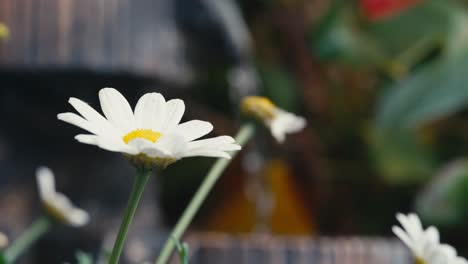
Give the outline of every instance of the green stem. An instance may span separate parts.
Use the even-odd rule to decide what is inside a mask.
[[[42,236],[49,231],[52,225],[51,221],[47,216],[43,216],[39,218],[17,239],[14,242],[10,247],[5,250],[4,255],[5,259],[7,263],[12,263],[25,251]]]
[[[207,196],[218,179],[231,161],[227,159],[218,159],[212,167],[187,207],[184,211],[178,222],[172,232],[169,239],[166,242],[156,262],[158,264],[166,264],[173,251],[175,246],[175,241],[179,241]],[[241,127],[236,137],[236,143],[242,146],[251,138],[254,133],[254,124],[248,123]],[[238,153],[234,153],[233,157]]]
[[[115,243],[109,260],[109,264],[117,264],[118,262],[124,245],[130,225],[133,219],[141,197],[144,191],[146,183],[147,183],[151,175],[151,170],[147,169],[139,169],[137,177],[133,185],[127,206]]]

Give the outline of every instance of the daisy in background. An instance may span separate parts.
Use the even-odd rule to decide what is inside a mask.
[[[244,114],[251,116],[263,122],[270,130],[275,139],[280,143],[284,142],[286,134],[298,132],[304,128],[306,124],[305,119],[292,113],[286,111],[276,106],[272,101],[265,97],[257,96],[248,96],[243,99],[241,105],[241,109]]]
[[[3,234],[5,233],[0,232],[0,250],[7,247],[9,243],[9,239],[8,239],[7,235]]]
[[[37,169],[36,175],[39,191],[40,198],[45,210],[49,215],[51,217],[59,222],[76,227],[81,227],[89,222],[89,216],[87,212],[79,208],[75,207],[67,197],[61,193],[56,192],[55,185],[55,181],[53,173],[49,168],[41,167]]]
[[[396,217],[403,228],[393,225],[392,230],[397,237],[405,244],[406,244],[415,257],[415,264],[464,264],[468,263],[464,258],[458,257],[455,249],[449,245],[440,243],[439,231],[434,227],[432,226],[426,229],[423,229],[420,219],[416,214],[412,213],[406,215],[399,213]]]
[[[3,39],[8,38],[9,34],[9,30],[7,26],[5,24],[1,23],[0,24],[0,40]]]
[[[73,113],[63,113],[58,115],[58,119],[77,126],[91,133],[79,135],[75,137],[79,142],[98,146],[106,150],[123,153],[137,166],[146,168],[159,167],[163,168],[182,158],[188,157],[199,156],[230,158],[229,151],[235,151],[241,148],[231,136],[221,136],[207,139],[197,140],[212,131],[213,127],[211,123],[205,121],[193,120],[179,124],[185,111],[185,104],[180,98],[167,101],[160,93],[147,93],[140,98],[133,111],[128,102],[121,93],[112,88],[102,88],[99,93],[100,102],[104,117],[86,103],[76,98],[70,98],[69,103],[77,110],[80,115]]]

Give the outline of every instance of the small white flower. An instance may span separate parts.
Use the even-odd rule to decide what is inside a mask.
[[[100,90],[99,97],[102,110],[106,118],[84,102],[75,98],[70,98],[69,102],[82,116],[70,112],[57,115],[59,119],[84,129],[93,134],[75,136],[79,142],[95,145],[107,150],[126,154],[132,162],[140,166],[151,167],[164,167],[184,157],[200,156],[230,158],[228,151],[235,151],[241,148],[231,136],[222,136],[206,139],[196,140],[212,131],[213,127],[211,123],[205,121],[193,120],[179,124],[185,111],[185,103],[179,99],[166,101],[160,93],[147,93],[140,98],[133,112],[128,102],[121,93],[112,88],[105,88]]]
[[[424,230],[419,218],[416,214],[412,213],[405,215],[399,213],[396,217],[403,229],[397,226],[393,226],[392,230],[399,239],[409,247],[415,257],[416,264],[465,264],[467,263],[465,259],[457,256],[457,252],[452,246],[445,244],[440,244],[440,239],[439,232],[436,228],[432,226]]]
[[[264,123],[270,130],[275,139],[280,143],[284,142],[286,134],[298,132],[304,128],[306,124],[305,119],[292,113],[286,111],[276,106],[267,97],[253,96],[248,96],[243,99],[241,108],[243,112],[256,118],[264,122]]]
[[[63,223],[76,227],[82,226],[88,223],[89,220],[89,216],[87,212],[79,208],[75,207],[67,197],[61,193],[56,192],[54,174],[49,168],[41,167],[37,169],[36,175],[40,198],[47,213],[56,220]]]

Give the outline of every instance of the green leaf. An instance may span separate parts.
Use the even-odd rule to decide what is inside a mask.
[[[337,5],[330,9],[328,15],[324,17],[318,28],[312,33],[310,38],[312,45],[312,49],[319,58],[329,60],[335,60],[358,65],[373,65],[380,64],[387,59],[385,56],[374,42],[363,32],[361,27],[357,23],[355,15],[348,5]]]
[[[439,170],[432,182],[430,182],[418,196],[416,199],[416,210],[423,220],[438,225],[454,225],[467,223],[468,215],[468,204],[466,204],[468,197],[468,158],[464,158],[450,163]]]
[[[467,53],[468,47],[468,14],[464,8],[459,7],[457,8],[452,8],[449,10],[451,27],[448,33],[444,51],[444,55],[447,57],[456,57]]]
[[[180,262],[182,264],[187,264],[189,263],[188,256],[189,248],[188,244],[184,242],[184,243],[181,244],[179,240],[178,240],[174,237],[171,238],[174,240],[176,246],[176,250],[178,251]]]
[[[426,53],[437,45],[446,33],[449,26],[447,7],[453,5],[447,1],[442,2],[438,0],[434,1],[428,0],[420,4],[388,19],[367,24],[366,30],[369,34],[387,54],[392,57],[399,56],[403,53],[407,53],[407,50],[413,50],[416,45],[422,41],[428,42],[432,44],[424,46],[425,51],[418,51],[422,54]]]
[[[77,251],[75,254],[77,261],[78,264],[93,264],[93,259],[91,254],[81,251]]]
[[[0,251],[0,264],[7,264],[7,262],[5,257],[3,251]]]
[[[468,55],[467,54],[457,58],[442,60],[438,60],[426,65],[406,79],[393,84],[387,91],[378,104],[376,112],[376,124],[379,129],[383,129],[416,128],[443,117],[454,113],[466,107],[468,102]]]
[[[427,147],[421,144],[416,140],[416,136],[410,131],[404,130],[390,130],[392,131],[373,130],[369,135],[368,141],[369,141],[371,156],[373,160],[375,168],[380,176],[389,184],[414,184],[424,181],[431,176],[434,167],[434,163],[431,152]]]

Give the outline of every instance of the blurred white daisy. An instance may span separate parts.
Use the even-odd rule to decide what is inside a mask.
[[[7,26],[5,24],[1,23],[0,24],[0,40],[4,38],[8,38],[9,34],[9,30]]]
[[[0,232],[0,249],[3,249],[7,247],[9,243],[9,239],[8,238],[4,233]]]
[[[140,98],[133,112],[128,102],[121,93],[112,88],[105,88],[100,90],[99,97],[102,110],[106,118],[84,102],[75,98],[70,98],[69,102],[82,116],[70,112],[57,115],[59,119],[84,129],[93,134],[79,135],[75,137],[79,142],[95,145],[107,150],[124,153],[131,161],[139,166],[152,167],[164,167],[184,157],[201,156],[231,158],[227,151],[235,151],[241,148],[231,136],[222,136],[206,139],[196,140],[212,131],[213,127],[211,123],[205,121],[193,120],[179,124],[185,111],[185,103],[179,99],[166,101],[160,93],[147,93]]]
[[[306,124],[305,119],[292,113],[286,111],[276,106],[272,101],[265,97],[257,96],[248,96],[243,99],[242,102],[241,108],[244,113],[262,121],[270,130],[275,139],[279,142],[284,142],[286,134],[298,132],[304,128]]]
[[[445,244],[440,244],[440,239],[439,232],[436,228],[432,226],[424,230],[419,218],[416,214],[412,213],[405,215],[399,213],[396,217],[403,229],[398,226],[393,226],[392,230],[399,239],[409,247],[415,257],[415,264],[465,264],[467,263],[465,259],[457,256],[456,250],[452,246]]]
[[[49,168],[43,167],[37,168],[36,175],[40,198],[47,213],[54,219],[62,223],[77,227],[83,226],[89,222],[89,216],[87,212],[79,208],[75,207],[67,197],[61,193],[56,192],[55,185],[55,180],[53,172]]]

